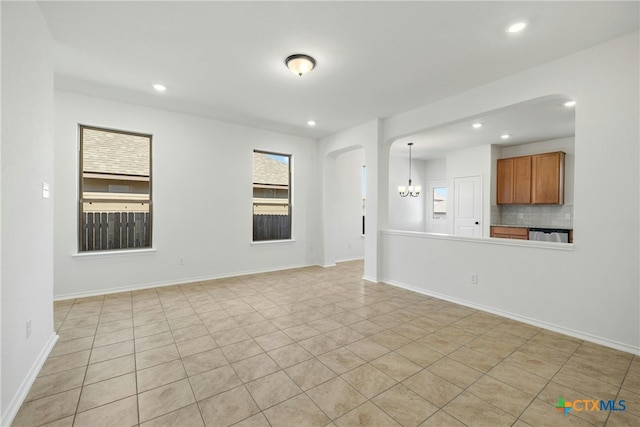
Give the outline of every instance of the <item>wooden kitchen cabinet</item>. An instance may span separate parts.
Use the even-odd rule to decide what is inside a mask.
[[[555,152],[535,155],[501,159],[497,160],[497,183],[496,194],[497,204],[564,204],[564,152]]]
[[[508,158],[498,160],[497,167],[497,204],[531,204],[531,181],[532,177],[531,170],[531,156],[524,156],[522,157]]]
[[[529,238],[529,232],[528,228],[520,227],[496,226],[490,226],[490,237],[511,239],[528,240]]]
[[[554,152],[542,154],[532,156],[532,171],[531,204],[564,204],[564,174],[565,152]]]

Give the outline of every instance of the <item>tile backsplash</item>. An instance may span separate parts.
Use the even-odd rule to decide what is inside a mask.
[[[522,226],[567,228],[572,230],[573,226],[573,205],[493,205],[491,208],[491,223],[498,225],[517,225]]]

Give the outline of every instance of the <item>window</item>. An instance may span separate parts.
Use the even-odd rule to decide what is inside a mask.
[[[110,250],[151,247],[151,135],[80,126],[79,244],[79,251]]]
[[[447,187],[433,187],[433,210],[434,218],[436,218],[436,215],[446,215],[446,207]]]
[[[291,226],[292,222],[290,182],[291,176],[291,155],[265,152],[255,150],[253,154],[253,241],[286,240],[291,239]]]
[[[366,166],[364,165],[363,164],[362,169],[361,186],[362,208],[362,233],[361,233],[364,237],[365,233],[365,223],[366,201]]]

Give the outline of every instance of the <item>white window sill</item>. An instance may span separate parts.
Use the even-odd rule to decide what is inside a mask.
[[[256,241],[252,241],[251,244],[254,245],[260,245],[277,244],[290,243],[294,243],[297,241],[294,239],[289,239],[285,240],[274,240]]]
[[[157,253],[155,248],[145,248],[143,249],[132,249],[120,250],[98,251],[91,251],[83,252],[72,254],[72,258],[80,260],[95,259],[105,258],[124,257],[134,256],[149,255]]]

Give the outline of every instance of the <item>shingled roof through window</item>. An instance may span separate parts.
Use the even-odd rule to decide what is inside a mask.
[[[84,128],[83,133],[83,171],[87,172],[134,176],[149,176],[150,162],[150,137]]]
[[[254,152],[253,159],[253,184],[279,185],[286,186],[289,184],[289,165],[278,160],[265,153]]]

